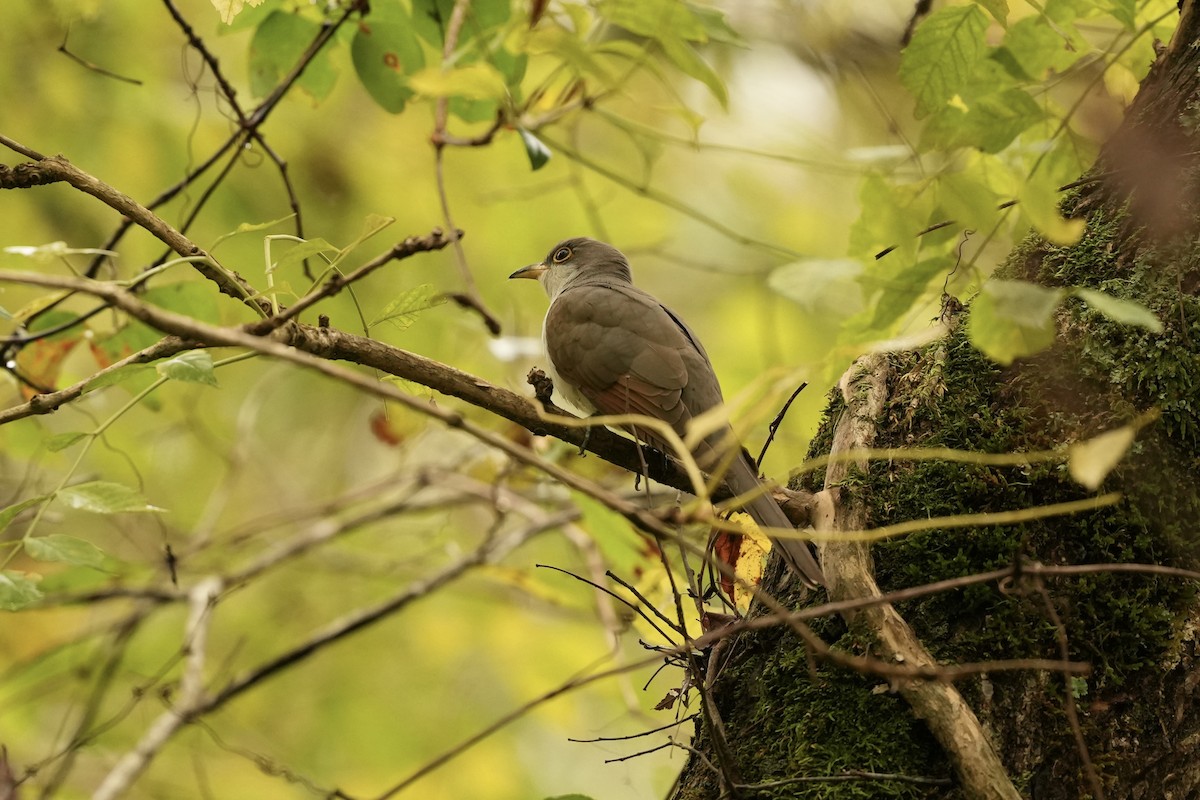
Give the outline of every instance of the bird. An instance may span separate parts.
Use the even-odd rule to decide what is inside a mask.
[[[683,438],[691,420],[724,403],[720,385],[710,360],[698,337],[682,319],[651,295],[633,285],[631,268],[627,256],[611,245],[582,236],[559,241],[542,261],[514,271],[509,279],[537,279],[551,300],[543,324],[543,342],[550,361],[550,376],[561,395],[587,415],[639,414],[663,421]],[[757,467],[727,424],[699,441],[692,453],[700,466],[710,472],[728,462],[722,481],[734,496],[749,496],[744,509],[763,529],[795,529],[760,481]],[[801,539],[772,537],[773,547],[807,586],[824,585],[824,576],[809,546]],[[662,436],[644,426],[625,426],[637,439],[667,454],[672,450]]]

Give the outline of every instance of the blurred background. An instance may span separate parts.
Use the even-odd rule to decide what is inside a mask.
[[[182,590],[207,575],[239,569],[331,521],[369,518],[334,540],[229,589],[213,612],[205,676],[216,688],[360,609],[385,602],[454,563],[494,530],[516,531],[562,509],[579,508],[578,527],[548,531],[281,673],[178,733],[127,796],[172,798],[377,796],[524,704],[576,677],[641,659],[655,632],[578,581],[541,563],[603,581],[601,562],[654,599],[665,597],[658,560],[620,518],[509,463],[474,440],[334,382],[282,365],[218,350],[217,387],[172,381],[140,400],[137,380],[104,389],[54,414],[0,425],[0,507],[53,490],[64,478],[124,483],[165,512],[101,515],[53,504],[38,519],[39,533],[64,533],[91,541],[107,555],[99,568],[44,564],[5,548],[5,568],[39,574],[46,604],[0,616],[0,739],[17,774],[37,769],[20,796],[86,797],[162,711],[181,670],[186,602],[112,596],[122,587],[173,589],[164,554],[169,545]],[[867,340],[923,330],[936,315],[943,279],[912,288],[913,310],[890,329],[846,338],[845,321],[862,312],[875,274],[856,223],[877,210],[859,206],[871,176],[914,179],[947,165],[916,153],[912,103],[896,77],[912,3],[874,0],[759,0],[698,6],[724,16],[734,35],[696,45],[727,94],[662,62],[634,68],[594,103],[535,130],[553,155],[535,172],[519,133],[504,126],[486,146],[446,148],[444,190],[479,297],[503,327],[491,337],[477,314],[437,298],[465,287],[453,248],[393,263],[319,308],[335,325],[444,362],[529,396],[526,371],[546,362],[537,349],[546,300],[539,286],[505,279],[570,235],[601,237],[630,255],[636,282],[676,310],[703,339],[729,397],[751,399],[737,423],[753,453],[790,388],[808,380],[773,444],[763,471],[781,481],[802,462],[830,388]],[[213,80],[169,12],[172,6],[206,44],[246,108],[258,101],[251,53],[256,29],[272,10],[321,19],[325,4],[269,2],[224,22],[210,0],[9,2],[0,14],[1,133],[44,154],[57,154],[146,204],[211,155],[237,128]],[[435,104],[415,97],[399,115],[382,110],[353,74],[353,20],[261,128],[270,149],[287,164],[307,236],[346,247],[381,215],[396,221],[353,251],[345,265],[356,266],[404,237],[445,225],[431,144]],[[688,717],[696,708],[653,709],[681,680],[680,670],[645,667],[562,694],[426,773],[401,795],[426,798],[538,798],[577,793],[601,800],[662,796],[687,754],[677,747],[612,762],[690,733],[689,722],[656,738],[578,743],[568,740],[628,736]],[[280,172],[260,145],[248,147],[209,199],[202,181],[157,210],[258,287],[272,286],[284,303],[310,286],[297,263],[269,273],[263,236],[295,232],[293,221],[227,235],[292,213]],[[101,247],[120,220],[104,205],[60,185],[0,194],[0,247]],[[1047,90],[1084,104],[1072,123],[1081,143],[1104,138],[1137,77],[1131,69],[1072,73]],[[60,388],[95,373],[122,319],[102,312],[45,373]],[[249,317],[180,265],[153,282],[155,303],[178,291],[192,312],[229,325]],[[1014,216],[969,248],[971,264],[946,285],[969,293],[1026,227]],[[130,277],[162,255],[162,244],[134,230],[99,277]],[[558,442],[535,441],[542,454],[627,492],[632,481]],[[595,5],[549,2],[537,29],[599,24]],[[477,409],[400,381],[400,387],[522,441],[527,434]],[[84,270],[87,254],[38,261],[11,250],[0,254],[2,269]],[[46,292],[0,286],[8,333]],[[532,86],[558,69],[560,54],[532,48],[524,83]],[[48,447],[49,436],[104,430],[89,449]],[[466,138],[487,131],[490,121],[450,117],[449,133]],[[510,37],[524,37],[532,4],[512,4]],[[512,515],[498,519],[493,486],[514,491]],[[0,385],[4,407],[25,400],[11,379]],[[1139,39],[1128,62],[1149,64],[1150,38]],[[1105,42],[1116,30],[1099,20],[1088,35]],[[59,310],[83,312],[92,302],[72,297]],[[154,338],[142,330],[120,346],[141,347]],[[12,543],[25,531],[25,517],[3,534]],[[950,230],[939,239],[952,251],[962,230]],[[1080,169],[1095,148],[1080,143]],[[1032,11],[1013,2],[1012,20]],[[274,241],[273,259],[292,245]]]

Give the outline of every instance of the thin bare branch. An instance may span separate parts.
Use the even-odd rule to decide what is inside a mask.
[[[266,301],[253,299],[257,293],[242,277],[226,269],[213,257],[152,211],[138,203],[129,196],[80,169],[61,156],[42,157],[37,165],[47,173],[94,197],[124,216],[130,219],[166,244],[176,253],[190,259],[197,271],[216,284],[221,292],[239,300],[259,307],[269,314],[270,308]],[[15,149],[21,147],[7,137],[0,135],[0,143]]]
[[[535,536],[562,524],[562,518],[551,517],[541,522],[504,535],[490,538],[472,552],[425,578],[415,582],[394,596],[373,606],[357,610],[336,621],[305,641],[239,676],[194,709],[194,716],[211,713],[253,687],[286,670],[326,647],[395,614],[415,601],[428,595],[470,570],[485,564],[497,562]]]
[[[0,410],[0,425],[31,416],[52,413],[64,405],[77,399],[98,379],[129,365],[146,363],[171,356],[188,349],[193,349],[198,345],[173,336],[168,336],[151,346],[130,355],[98,371],[89,377],[61,390],[35,395],[26,403]]]
[[[359,280],[392,261],[403,260],[422,252],[432,252],[442,249],[463,236],[463,231],[457,230],[453,237],[448,236],[439,228],[434,228],[429,234],[422,236],[409,236],[386,251],[345,275],[333,273],[320,288],[302,297],[287,309],[271,319],[272,327],[279,327],[289,320],[294,319],[302,312],[324,299],[334,296],[346,287]]]
[[[484,304],[469,266],[459,235],[451,235],[455,256],[465,290],[446,295],[460,306],[478,314],[491,334],[497,337],[501,332],[501,326],[499,321]],[[458,232],[451,210],[444,172],[444,150],[448,142],[447,131],[449,112],[449,97],[439,97],[435,106],[435,124],[431,139],[434,148],[436,185],[445,226],[451,231]],[[470,6],[470,0],[456,0],[445,29],[443,51],[443,65],[448,68],[452,61],[460,33]],[[500,127],[499,118],[492,131],[481,144],[486,144]]]
[[[1074,679],[1070,674],[1063,672],[1064,709],[1075,740],[1076,746],[1091,793],[1094,800],[1105,800],[1104,788],[1090,755],[1079,719],[1076,705]],[[1069,642],[1066,628],[1054,604],[1052,597],[1040,580],[1035,579],[1034,588],[1042,600],[1047,616],[1055,629],[1055,635],[1061,657],[1064,662],[1069,658]]]
[[[205,692],[204,681],[204,669],[207,651],[207,635],[211,620],[212,603],[222,589],[219,579],[209,578],[198,583],[189,594],[189,614],[185,630],[184,645],[187,657],[178,695],[173,707],[162,713],[151,725],[136,746],[122,757],[108,774],[93,795],[93,800],[114,800],[126,792],[167,742],[188,720],[202,704]]]

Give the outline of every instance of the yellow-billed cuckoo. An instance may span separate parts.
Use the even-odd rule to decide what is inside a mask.
[[[556,245],[542,262],[519,269],[509,277],[538,279],[551,299],[542,330],[556,389],[584,413],[609,415],[638,414],[665,421],[682,437],[690,420],[723,403],[719,383],[708,357],[696,336],[679,317],[646,293],[633,286],[629,262],[620,251],[604,243],[586,238],[569,238]],[[753,495],[744,508],[761,527],[792,530],[792,525],[758,479],[756,466],[738,443],[731,428],[725,426],[706,437],[692,453],[701,467],[711,470],[729,461],[723,480],[733,495]],[[823,585],[824,577],[808,545],[799,539],[771,538],[789,565],[808,585]],[[631,431],[636,437],[668,454],[672,449],[644,425]],[[730,448],[738,448],[730,457],[722,459]]]

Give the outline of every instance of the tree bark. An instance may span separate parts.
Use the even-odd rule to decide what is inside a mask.
[[[1057,339],[1047,352],[1002,369],[971,348],[962,330],[970,309],[950,315],[950,335],[919,352],[890,355],[875,365],[880,395],[872,420],[875,447],[933,446],[992,453],[1043,450],[1083,440],[1157,410],[1161,418],[1141,431],[1130,452],[1101,488],[1122,493],[1121,503],[1083,513],[1012,525],[929,531],[877,544],[859,570],[886,591],[1000,568],[1020,560],[1057,564],[1132,562],[1196,568],[1200,511],[1200,313],[1197,241],[1200,236],[1200,132],[1195,113],[1200,91],[1200,14],[1186,1],[1177,33],[1153,65],[1117,134],[1106,144],[1095,168],[1062,202],[1063,213],[1088,223],[1081,242],[1062,248],[1033,235],[1013,251],[999,276],[1053,286],[1090,287],[1147,305],[1165,325],[1161,335],[1116,324],[1072,298],[1059,310]],[[992,659],[1062,657],[1091,662],[1095,671],[1085,679],[1035,672],[996,672],[956,683],[967,705],[959,713],[977,718],[1021,796],[1041,798],[1192,798],[1200,796],[1200,608],[1193,584],[1156,575],[1103,574],[972,587],[897,605],[896,610],[932,657],[945,664]],[[920,684],[889,685],[824,664],[810,665],[797,639],[777,628],[747,636],[731,652],[713,686],[729,748],[746,786],[734,794],[749,797],[976,797],[937,722],[918,719]],[[945,515],[1032,507],[1088,497],[1060,464],[1007,467],[895,459],[830,470],[821,499],[830,518],[857,506],[865,527]],[[817,629],[834,648],[882,657],[891,653],[884,619],[829,619]],[[718,797],[717,782],[702,757],[692,756],[671,795],[679,800]],[[814,444],[814,454],[830,452],[838,418],[862,398],[834,393],[828,421]],[[709,728],[698,719],[695,750],[711,760]],[[854,568],[827,562],[839,554],[826,547],[827,574]],[[842,782],[811,781],[840,774]]]

